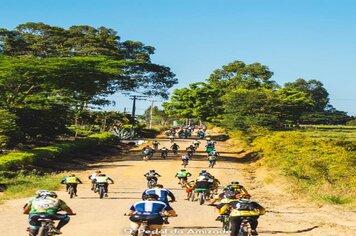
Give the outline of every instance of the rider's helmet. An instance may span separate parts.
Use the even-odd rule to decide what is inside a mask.
[[[50,197],[57,198],[57,194],[55,192],[49,191],[44,191],[40,193],[40,196],[44,198],[46,197]]]
[[[233,191],[235,189],[230,185],[228,186],[227,186],[222,190],[225,192],[229,191]]]
[[[155,170],[151,170],[148,172],[155,172]]]
[[[98,176],[102,176],[103,177],[107,175],[105,174],[101,174]]]
[[[35,193],[38,197],[42,195],[40,194],[44,192],[49,192],[49,190],[37,190]]]
[[[185,172],[187,170],[185,169],[181,169],[182,172]]]
[[[70,177],[75,177],[77,175],[73,174],[70,174]]]
[[[202,170],[201,173],[206,173],[207,171],[206,170]]]
[[[143,196],[144,201],[145,200],[152,199],[158,200],[159,198],[160,197],[156,194],[147,194]]]
[[[240,183],[237,181],[232,181],[231,184],[234,185],[236,184],[237,185]]]

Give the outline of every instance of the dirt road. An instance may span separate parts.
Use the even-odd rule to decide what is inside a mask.
[[[134,149],[128,153],[96,164],[97,168],[103,170],[114,179],[115,184],[110,186],[108,199],[98,199],[97,195],[90,191],[90,184],[88,179],[89,171],[78,173],[85,183],[78,188],[78,198],[70,199],[64,191],[58,191],[59,195],[78,215],[71,217],[71,223],[62,229],[63,235],[74,236],[78,235],[85,236],[121,236],[128,235],[129,219],[123,215],[131,205],[140,199],[141,194],[145,190],[146,182],[143,174],[149,170],[154,169],[163,176],[158,180],[167,188],[173,191],[177,198],[177,202],[171,205],[177,212],[179,217],[170,219],[170,224],[163,227],[168,230],[166,235],[224,235],[220,231],[220,222],[215,221],[216,215],[214,208],[206,205],[201,206],[196,202],[188,202],[184,200],[186,194],[178,185],[174,175],[181,167],[178,155],[169,154],[168,160],[161,160],[157,156],[147,162],[142,161],[140,151]],[[318,207],[313,204],[307,204],[301,200],[296,199],[285,193],[283,187],[276,183],[268,185],[264,183],[264,174],[255,172],[249,164],[241,162],[234,150],[230,150],[226,144],[222,142],[217,144],[217,149],[224,158],[218,161],[216,167],[209,171],[225,185],[233,180],[237,180],[248,188],[256,201],[268,209],[267,215],[261,216],[259,228],[260,235],[314,235],[318,236],[337,235],[356,235],[356,221],[355,212],[337,210],[333,207]],[[28,235],[25,231],[27,225],[26,216],[21,214],[21,209],[26,199],[7,201],[0,209],[1,218],[0,225],[0,236],[15,236]],[[201,145],[196,156],[186,168],[196,177],[199,171],[207,168],[207,162]],[[182,149],[186,147],[194,140],[179,140],[178,143]],[[170,146],[169,141],[161,139],[161,146]]]

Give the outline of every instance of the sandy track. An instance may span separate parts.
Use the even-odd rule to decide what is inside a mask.
[[[170,219],[171,224],[163,227],[168,230],[167,235],[194,235],[192,230],[198,230],[203,235],[225,235],[217,232],[210,233],[208,232],[220,230],[220,222],[214,221],[216,214],[214,208],[206,205],[201,206],[196,202],[188,202],[184,200],[186,194],[177,184],[178,180],[173,178],[175,174],[181,167],[179,157],[170,154],[167,160],[160,160],[157,156],[147,162],[143,162],[140,154],[136,149],[124,155],[96,164],[97,167],[103,170],[114,179],[115,184],[110,186],[109,199],[98,199],[98,195],[89,190],[91,185],[87,179],[90,172],[83,172],[79,174],[85,183],[79,186],[78,193],[79,197],[75,199],[69,199],[65,191],[58,191],[59,195],[78,215],[72,217],[71,223],[63,229],[64,235],[77,236],[95,236],[99,235],[112,236],[119,236],[130,235],[125,231],[129,224],[128,218],[123,215],[133,203],[140,200],[141,193],[145,190],[146,182],[142,174],[153,168],[163,176],[158,180],[167,188],[172,190],[177,198],[177,202],[172,204],[173,208],[177,211],[179,217]],[[226,161],[218,161],[217,165],[210,172],[221,180],[223,185],[227,184],[232,180],[238,180],[249,189],[255,199],[268,209],[268,213],[260,218],[259,231],[261,235],[343,235],[341,229],[348,235],[355,235],[356,225],[355,213],[337,210],[333,207],[318,207],[293,198],[289,195],[284,193],[282,187],[274,185],[265,185],[263,181],[263,175],[255,173],[254,169],[247,164],[241,163],[235,158],[225,158]],[[20,213],[25,199],[9,201],[0,207],[1,219],[0,224],[0,236],[16,236],[27,235],[24,229],[27,227],[26,216]],[[207,168],[207,162],[203,157],[203,148],[200,146],[197,159],[192,160],[187,168],[196,177],[199,171]],[[217,150],[222,152],[225,157],[236,157],[224,143],[218,143]],[[179,140],[178,144],[183,148],[191,144],[192,140]],[[167,140],[161,140],[161,146],[170,146]]]

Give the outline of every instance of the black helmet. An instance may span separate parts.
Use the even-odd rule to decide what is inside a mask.
[[[158,200],[159,198],[160,197],[156,194],[147,194],[143,196],[144,201],[145,200],[150,199],[154,199]]]
[[[155,172],[155,170],[151,170],[148,172]]]
[[[200,171],[204,173],[207,171],[205,170]]]
[[[237,181],[232,181],[231,184],[239,184],[239,182]]]
[[[181,169],[181,171],[186,171],[186,169]]]

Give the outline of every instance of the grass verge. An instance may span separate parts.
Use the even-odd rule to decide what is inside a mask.
[[[0,178],[0,182],[9,186],[1,193],[0,198],[0,204],[7,200],[18,198],[34,196],[36,190],[42,189],[51,190],[57,190],[61,187],[60,180],[65,176],[62,174],[51,174],[39,175],[34,173],[26,174],[20,173],[15,176],[11,178],[7,178],[3,176]]]

